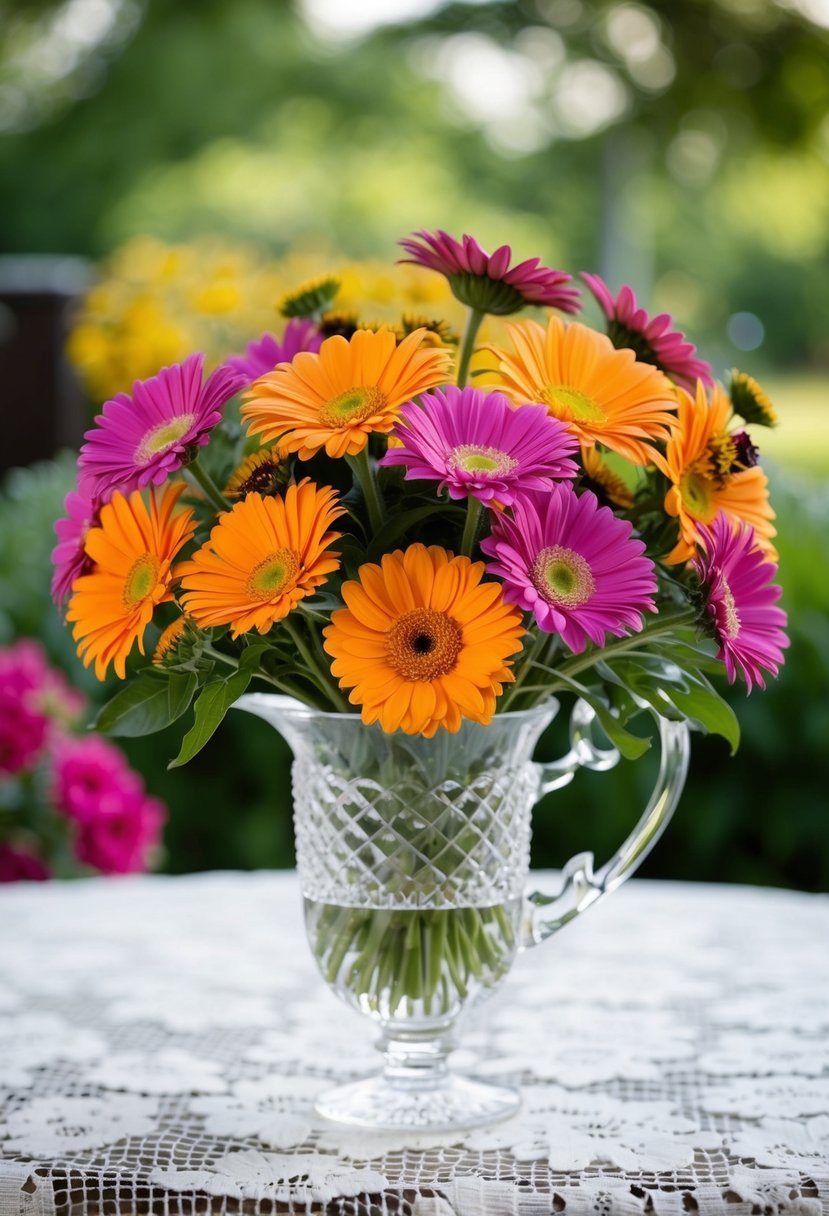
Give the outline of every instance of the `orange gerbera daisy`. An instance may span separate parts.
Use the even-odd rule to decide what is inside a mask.
[[[320,488],[308,479],[288,487],[283,497],[266,497],[252,492],[219,518],[208,540],[191,558],[176,569],[182,577],[182,605],[200,627],[230,624],[234,639],[254,628],[264,634],[325,580],[339,565],[339,553],[325,551],[342,533],[327,531],[331,523],[345,512],[336,502],[336,492],[329,487]]]
[[[432,737],[440,725],[454,733],[465,717],[485,725],[490,723],[503,683],[514,680],[507,658],[521,649],[522,621],[521,611],[504,602],[500,583],[481,582],[485,565],[452,555],[439,547],[416,544],[383,556],[381,566],[369,563],[359,567],[359,580],[345,582],[342,593],[348,608],[335,611],[325,632],[325,649],[334,659],[331,669],[343,689],[351,688],[350,703],[362,706],[362,719],[367,725],[379,721],[383,729]]]
[[[715,384],[709,403],[703,384],[698,382],[696,397],[681,393],[678,417],[679,425],[668,445],[665,457],[657,459],[659,466],[672,483],[665,498],[665,510],[679,520],[680,536],[677,544],[664,560],[671,563],[684,562],[696,557],[698,544],[703,542],[699,524],[710,525],[721,510],[734,522],[744,521],[754,528],[756,543],[774,559],[777,555],[770,539],[777,533],[771,521],[776,517],[769,501],[767,476],[759,466],[745,467],[740,465],[737,445],[727,429],[732,405],[721,387]]]
[[[648,441],[666,441],[675,422],[676,390],[664,374],[653,366],[636,360],[631,349],[615,349],[609,338],[579,323],[566,323],[559,317],[551,314],[546,330],[536,322],[528,321],[506,326],[514,347],[513,354],[494,346],[488,348],[499,358],[502,389],[517,404],[545,402],[550,413],[567,424],[586,448],[601,443],[639,466],[652,462],[654,449]]]
[[[74,623],[73,634],[85,666],[95,663],[95,675],[102,681],[111,662],[120,678],[125,678],[125,661],[137,639],[140,653],[144,654],[143,635],[157,604],[173,599],[171,561],[195,531],[191,509],[175,510],[176,503],[185,486],[168,484],[162,495],[152,489],[148,504],[137,490],[127,497],[118,492],[101,508],[99,526],[90,529],[85,539],[85,551],[95,564],[91,572],[75,580],[66,619]]]
[[[372,432],[389,433],[396,420],[399,407],[414,396],[445,381],[452,357],[446,350],[425,345],[431,336],[421,327],[398,344],[393,333],[386,328],[376,333],[360,329],[347,340],[338,334],[325,340],[318,353],[302,352],[257,380],[248,392],[241,412],[251,435],[261,435],[266,442],[279,438],[285,452],[297,452],[303,461],[324,447],[328,455],[335,458],[362,452]]]

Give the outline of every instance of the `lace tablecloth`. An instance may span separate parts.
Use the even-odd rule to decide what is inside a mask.
[[[311,1101],[320,1087],[376,1068],[370,1024],[338,1003],[318,979],[304,941],[296,876],[260,873],[22,885],[0,890],[0,1216],[62,1216],[295,1211],[480,1216],[566,1214],[829,1213],[829,899],[773,890],[634,882],[547,944],[521,958],[498,997],[471,1015],[454,1065],[522,1083],[524,1109],[509,1122],[467,1133],[416,1138],[356,1133],[314,1119]]]

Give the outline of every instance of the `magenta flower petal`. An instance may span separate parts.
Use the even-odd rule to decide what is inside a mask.
[[[38,644],[28,639],[22,639],[11,646],[0,649],[0,776],[14,775],[32,766],[37,760],[47,740],[50,724],[43,702],[50,674],[42,650]]]
[[[206,444],[211,431],[221,419],[223,408],[228,399],[245,387],[245,377],[235,368],[220,366],[203,382],[203,354],[194,354],[183,363],[162,369],[155,377],[133,384],[132,398],[122,392],[106,403],[93,428],[86,433],[79,460],[79,489],[82,494],[106,502],[116,490],[126,493],[151,483],[159,484],[188,461],[188,449]]]
[[[545,305],[569,313],[576,313],[581,305],[578,288],[566,286],[573,282],[570,274],[541,266],[538,258],[528,260],[510,269],[511,249],[508,245],[501,246],[491,255],[487,254],[473,237],[465,233],[461,243],[442,230],[432,233],[422,230],[399,242],[410,256],[401,260],[437,271],[446,277],[457,299],[480,312],[508,316],[526,305]]]
[[[97,522],[98,506],[96,501],[77,491],[71,491],[64,500],[66,517],[57,521],[54,527],[59,542],[52,551],[51,556],[54,568],[51,584],[52,597],[59,606],[67,599],[76,578],[86,572],[91,563],[85,552],[84,545],[87,532]]]
[[[310,318],[291,318],[286,326],[281,342],[268,332],[257,341],[248,344],[244,355],[232,355],[226,361],[226,366],[245,376],[246,385],[250,385],[263,375],[271,371],[281,362],[291,362],[297,353],[304,352],[317,353],[324,339],[318,328]]]
[[[420,395],[420,404],[410,402],[403,406],[393,434],[404,446],[390,449],[379,464],[406,466],[406,479],[438,480],[453,500],[472,496],[484,503],[512,504],[522,492],[549,489],[554,478],[574,478],[579,468],[570,456],[578,450],[578,443],[565,424],[550,416],[545,405],[513,406],[503,393],[450,386]]]
[[[720,511],[709,528],[699,525],[704,547],[693,564],[706,596],[706,611],[711,620],[715,638],[720,648],[717,657],[722,660],[730,683],[734,683],[738,673],[744,678],[749,693],[754,683],[764,688],[763,669],[776,677],[784,660],[783,651],[790,643],[783,631],[787,624],[787,614],[776,605],[781,593],[780,586],[772,583],[778,568],[756,544],[754,530],[746,524],[732,524],[724,513]]]
[[[632,524],[617,517],[588,490],[579,495],[567,483],[555,483],[547,493],[529,493],[516,501],[511,514],[494,515],[491,536],[480,543],[482,550],[493,559],[486,569],[504,581],[504,598],[533,613],[541,630],[560,633],[569,650],[579,654],[589,642],[602,647],[607,635],[619,636],[642,629],[642,612],[656,611],[654,597],[657,587],[654,564],[644,555],[645,543],[631,536]]]
[[[44,881],[51,877],[50,872],[39,858],[28,852],[14,847],[6,843],[0,843],[0,883],[9,883],[17,881]]]
[[[581,277],[598,302],[608,321],[608,335],[616,348],[631,348],[641,361],[654,365],[689,392],[694,393],[698,379],[710,388],[713,384],[713,376],[710,364],[696,356],[696,347],[685,338],[684,334],[673,329],[673,318],[668,314],[660,314],[650,319],[646,311],[637,305],[635,294],[629,285],[623,285],[615,299],[606,283],[598,275],[582,273]]]

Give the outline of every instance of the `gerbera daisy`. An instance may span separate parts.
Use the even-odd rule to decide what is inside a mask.
[[[550,417],[544,406],[526,405],[516,409],[502,393],[450,386],[421,396],[419,405],[411,402],[401,408],[401,419],[392,433],[404,446],[391,448],[379,464],[407,466],[406,479],[440,480],[439,490],[447,489],[451,498],[460,499],[471,495],[483,503],[510,504],[518,494],[530,489],[548,489],[552,478],[573,478],[578,467],[570,457],[578,448],[577,440],[560,421]]]
[[[57,521],[53,526],[59,542],[52,551],[51,557],[54,568],[51,584],[51,594],[57,605],[62,604],[68,596],[76,578],[87,571],[91,563],[84,546],[87,533],[97,520],[98,502],[75,489],[67,495],[64,501],[66,517]]]
[[[624,284],[615,299],[607,285],[599,275],[582,273],[582,278],[598,302],[608,321],[608,334],[615,348],[631,348],[640,361],[654,365],[675,381],[693,392],[699,379],[709,387],[714,383],[710,364],[696,356],[696,347],[686,339],[683,333],[674,329],[672,316],[664,313],[650,318],[645,310],[637,305],[635,294],[630,286]]]
[[[388,433],[395,423],[400,405],[415,395],[436,386],[447,377],[451,356],[442,349],[424,348],[425,331],[417,330],[398,345],[392,332],[359,330],[347,341],[338,335],[325,340],[317,354],[300,353],[291,364],[278,367],[255,383],[246,395],[241,412],[251,435],[261,435],[265,441],[280,439],[286,452],[297,452],[303,461],[322,448],[334,458],[361,453],[372,432]]]
[[[749,693],[754,683],[764,688],[762,669],[776,676],[784,660],[783,651],[790,643],[783,630],[787,623],[786,613],[776,605],[782,589],[773,583],[777,568],[756,546],[753,529],[744,524],[733,524],[722,511],[715,517],[710,529],[701,525],[701,549],[692,564],[701,582],[716,641],[720,648],[717,657],[724,662],[729,682],[734,684],[738,671],[744,679]]]
[[[658,457],[657,463],[672,483],[664,500],[667,513],[678,518],[680,535],[677,544],[664,560],[670,563],[686,562],[694,557],[701,536],[700,525],[710,524],[722,510],[732,522],[745,522],[754,528],[757,543],[772,559],[777,556],[770,539],[777,533],[772,522],[774,514],[769,501],[767,477],[759,466],[744,467],[737,442],[727,429],[732,410],[728,397],[719,385],[715,385],[709,401],[703,386],[699,383],[695,398],[681,393],[677,428],[667,447],[665,457]]]
[[[511,518],[505,514],[494,516],[492,535],[481,542],[482,550],[494,559],[486,569],[505,581],[504,598],[533,613],[542,631],[559,633],[573,653],[582,652],[589,641],[600,647],[608,634],[619,636],[642,629],[642,612],[656,610],[653,597],[657,588],[654,564],[644,556],[645,543],[631,536],[632,525],[601,505],[590,490],[579,495],[567,484],[555,483],[548,493],[531,493],[517,501]]]
[[[162,667],[168,663],[171,658],[175,658],[178,646],[181,641],[187,633],[190,626],[188,618],[183,614],[178,617],[162,631],[153,653],[152,660],[153,665]]]
[[[309,318],[295,318],[288,321],[281,341],[269,333],[264,333],[259,340],[248,344],[244,355],[232,355],[226,361],[226,365],[244,376],[246,387],[282,362],[291,362],[295,355],[303,351],[316,352],[324,339],[317,326]]]
[[[157,604],[172,599],[172,560],[195,531],[191,509],[176,510],[176,503],[185,486],[181,484],[166,487],[160,497],[151,489],[148,504],[137,491],[126,497],[117,491],[100,512],[100,524],[89,531],[84,548],[94,564],[91,572],[75,580],[66,619],[74,623],[73,634],[85,667],[94,662],[96,677],[103,679],[111,662],[120,678],[125,678],[125,662],[136,640],[143,655],[143,635]]]
[[[490,346],[499,359],[503,391],[517,403],[544,402],[551,414],[565,422],[586,448],[599,442],[637,465],[647,465],[653,458],[653,442],[666,440],[675,421],[676,391],[665,375],[653,366],[637,361],[631,350],[615,350],[609,338],[579,323],[565,324],[560,318],[551,315],[546,330],[534,321],[506,325],[515,349],[512,354]]]
[[[593,491],[601,503],[622,508],[624,510],[632,508],[634,504],[634,495],[631,489],[621,476],[612,469],[595,447],[582,447],[581,458],[584,473],[579,486]]]
[[[442,230],[432,233],[422,230],[398,243],[412,256],[400,260],[435,270],[445,276],[455,297],[462,303],[481,313],[508,315],[527,305],[546,305],[570,313],[579,312],[580,296],[577,288],[565,285],[572,282],[572,275],[541,266],[539,258],[530,259],[510,268],[512,253],[510,246],[504,244],[492,254],[487,254],[473,237],[465,234],[460,242]]]
[[[416,544],[384,555],[380,566],[369,563],[359,567],[358,580],[345,582],[342,592],[347,608],[333,612],[330,625],[324,630],[326,651],[334,658],[331,669],[343,689],[351,688],[350,703],[360,705],[363,723],[379,722],[383,729],[433,737],[439,726],[455,733],[464,717],[485,725],[490,722],[503,684],[514,679],[508,658],[521,649],[522,622],[520,612],[505,603],[498,583],[482,583],[483,563],[452,555],[440,547]]]
[[[224,490],[225,497],[232,499],[244,498],[248,493],[257,492],[265,496],[272,495],[284,488],[288,481],[290,472],[286,454],[278,444],[271,448],[258,451],[244,458],[232,473]]]
[[[182,606],[201,628],[229,624],[234,638],[255,628],[263,635],[316,588],[339,566],[339,554],[326,550],[342,534],[328,530],[332,522],[345,512],[336,502],[336,492],[329,487],[319,488],[307,478],[297,485],[289,486],[283,497],[268,498],[253,492],[220,517],[205,545],[177,568],[184,590]]]
[[[81,491],[106,501],[116,489],[123,493],[152,483],[159,484],[188,462],[188,450],[208,443],[210,430],[221,420],[224,403],[245,385],[245,377],[232,367],[218,367],[203,384],[203,354],[193,354],[181,364],[162,369],[155,377],[134,383],[131,397],[122,392],[106,403],[93,428],[86,433],[79,459]]]
[[[772,403],[756,379],[746,373],[732,369],[730,377],[729,390],[733,411],[747,422],[768,427],[775,427],[778,423],[778,416]]]
[[[327,309],[340,290],[341,282],[339,278],[333,275],[325,275],[307,281],[285,295],[278,306],[278,310],[283,316],[291,318],[307,318],[316,317]]]

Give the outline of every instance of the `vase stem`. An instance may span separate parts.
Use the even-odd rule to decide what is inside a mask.
[[[431,1030],[424,1029],[417,1031],[390,1027],[384,1028],[382,1037],[376,1045],[385,1058],[384,1077],[389,1083],[398,1087],[425,1089],[444,1084],[448,1071],[447,1059],[454,1047],[450,1027],[441,1026]]]

